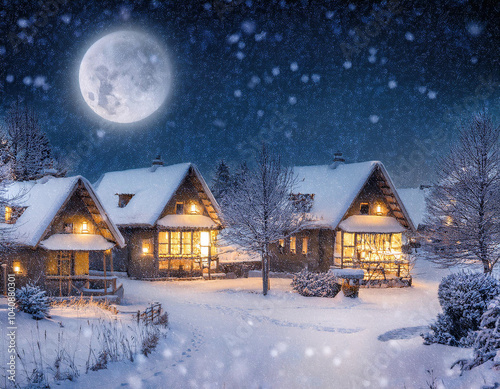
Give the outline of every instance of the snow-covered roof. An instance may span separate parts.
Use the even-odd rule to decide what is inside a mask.
[[[214,229],[219,226],[209,217],[202,215],[176,215],[168,215],[158,220],[157,224],[160,226],[170,228],[191,228],[210,229]]]
[[[12,182],[6,186],[4,195],[10,205],[25,208],[24,211],[14,224],[2,224],[1,227],[10,241],[17,244],[36,247],[44,237],[45,233],[59,211],[66,203],[81,182],[91,197],[100,213],[110,232],[118,245],[122,247],[126,244],[118,229],[108,217],[99,199],[89,182],[81,176],[59,178],[47,177],[37,180],[21,182]]]
[[[413,222],[416,227],[422,225],[425,218],[426,212],[426,198],[428,190],[427,189],[413,188],[403,188],[398,190],[399,195]]]
[[[407,216],[406,211],[399,199],[394,186],[385,168],[381,162],[377,161],[364,162],[347,164],[341,164],[334,168],[328,165],[307,166],[295,167],[293,169],[298,181],[293,193],[314,194],[314,198],[310,214],[311,218],[314,220],[313,225],[319,227],[336,228],[365,184],[377,167],[380,169],[402,209],[402,213]]]
[[[135,225],[154,226],[160,217],[163,210],[192,168],[201,183],[206,194],[217,213],[218,206],[197,168],[191,162],[167,166],[158,166],[105,173],[95,185],[96,190],[113,220],[117,225],[126,226]],[[133,195],[127,205],[121,209],[118,205],[118,196],[121,194]]]
[[[40,246],[48,250],[91,251],[104,251],[114,247],[115,243],[109,241],[102,236],[93,234],[54,234],[47,239],[40,242]]]
[[[364,215],[353,215],[344,220],[339,224],[339,228],[344,231],[354,233],[354,232],[365,233],[400,233],[406,230],[395,218],[388,216]]]

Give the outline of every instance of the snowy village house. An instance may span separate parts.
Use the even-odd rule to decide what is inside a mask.
[[[361,268],[366,271],[365,281],[384,280],[397,277],[410,280],[409,263],[404,252],[408,242],[408,235],[414,231],[414,226],[383,164],[377,161],[359,163],[345,164],[341,154],[337,154],[332,165],[295,167],[294,172],[297,176],[298,182],[292,196],[298,207],[307,212],[312,219],[311,226],[285,240],[281,240],[275,249],[276,259],[273,266],[275,270],[297,271],[305,267],[314,271],[326,271],[332,266],[340,268]]]
[[[29,281],[41,284],[51,295],[100,295],[107,294],[120,296],[124,289],[116,284],[116,278],[105,273],[92,273],[91,269],[96,267],[113,269],[112,248],[116,246],[123,247],[125,243],[118,229],[111,221],[89,182],[81,176],[58,178],[48,176],[37,180],[10,183],[6,188],[5,198],[10,199],[3,207],[2,223],[0,227],[11,249],[2,253],[2,263],[6,265],[9,271],[17,274],[18,287]]]
[[[187,163],[168,166],[163,166],[163,162],[158,157],[149,168],[136,169],[105,173],[96,184],[96,189],[106,208],[124,236],[127,243],[125,248],[115,250],[115,264],[123,271],[127,271],[130,276],[138,278],[181,277],[199,276],[218,270],[218,260],[216,248],[216,240],[221,224],[219,217],[220,212],[217,204],[199,171],[193,164]]]

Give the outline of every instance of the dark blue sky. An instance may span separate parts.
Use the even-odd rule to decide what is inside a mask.
[[[103,171],[146,166],[159,153],[167,163],[194,161],[209,179],[218,161],[223,158],[234,166],[251,155],[263,140],[281,154],[286,164],[328,164],[334,151],[343,151],[348,161],[379,159],[384,163],[399,186],[417,185],[432,179],[434,159],[445,152],[457,132],[457,122],[478,108],[486,107],[493,116],[499,117],[500,6],[494,1],[405,1],[344,3],[323,1],[153,1],[52,1],[41,2],[0,0],[0,117],[18,95],[37,109],[43,127],[60,154],[72,161],[72,173],[83,174],[94,182]],[[151,117],[132,125],[122,125],[104,121],[86,106],[78,88],[78,67],[85,51],[94,41],[109,32],[129,28],[149,32],[166,45],[173,65],[174,86],[170,100]],[[346,55],[346,47],[352,46],[359,42],[357,53]],[[37,16],[44,19],[43,27],[35,28]]]

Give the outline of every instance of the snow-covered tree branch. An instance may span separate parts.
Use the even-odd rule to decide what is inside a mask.
[[[459,143],[452,148],[448,156],[441,161],[438,172],[438,179],[431,192],[427,204],[427,223],[429,227],[428,242],[429,251],[435,261],[446,267],[473,261],[481,261],[485,273],[490,273],[500,257],[500,127],[493,124],[491,119],[483,113],[475,116],[469,124],[461,129]]]
[[[221,201],[226,229],[224,233],[224,238],[228,243],[236,245],[247,251],[260,254],[262,259],[263,283],[263,294],[267,295],[270,263],[271,256],[270,245],[295,233],[305,226],[306,221],[305,214],[297,209],[291,197],[292,191],[296,180],[291,169],[282,166],[279,158],[269,153],[264,146],[257,159],[256,167],[252,169],[244,168],[236,175],[234,184],[227,191]]]

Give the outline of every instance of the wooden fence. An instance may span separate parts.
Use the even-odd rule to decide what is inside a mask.
[[[155,302],[156,303],[151,303],[151,305],[142,312],[138,309],[136,316],[138,324],[139,323],[141,319],[145,324],[154,323],[158,321],[162,313],[162,310],[161,303]]]

